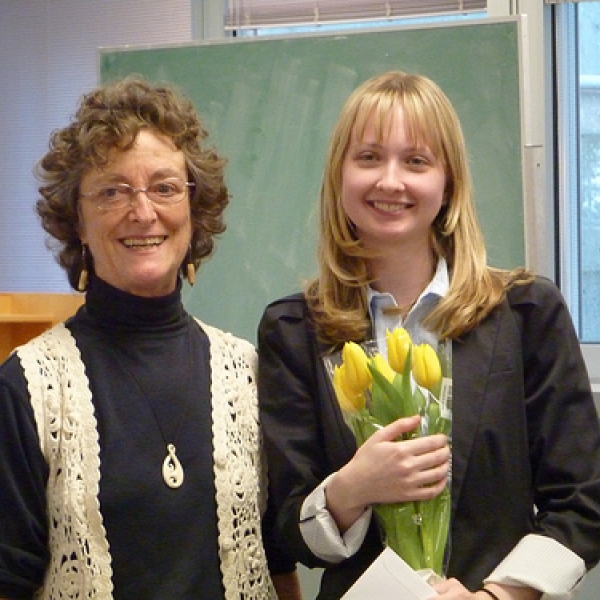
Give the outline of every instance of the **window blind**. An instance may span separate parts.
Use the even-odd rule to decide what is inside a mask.
[[[229,0],[227,8],[226,30],[252,29],[266,27],[321,24],[339,22],[393,19],[412,17],[463,14],[485,10],[487,6],[487,0],[313,0]]]

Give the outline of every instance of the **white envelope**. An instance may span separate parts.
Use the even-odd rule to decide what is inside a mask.
[[[386,548],[355,583],[342,598],[342,600],[386,600],[430,600],[438,595],[436,591],[416,572],[390,548]]]

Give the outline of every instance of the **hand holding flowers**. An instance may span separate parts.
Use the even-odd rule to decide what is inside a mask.
[[[360,446],[368,441],[374,433],[385,427],[387,431],[377,433],[373,439],[409,441],[431,433],[449,433],[451,420],[451,390],[449,345],[441,344],[437,352],[428,344],[415,345],[404,328],[387,333],[387,360],[369,343],[365,343],[369,357],[362,346],[351,342],[344,345],[341,355],[341,364],[330,364],[333,385],[342,411]],[[380,502],[373,506],[385,533],[385,541],[414,569],[431,569],[438,574],[444,574],[444,554],[449,525],[450,493],[444,481],[436,483],[431,479],[435,464],[419,473],[416,467],[411,479],[402,478],[402,470],[385,480],[376,482],[378,472],[385,473],[385,464],[370,464],[374,472],[370,480],[371,485],[378,488],[377,496]],[[429,459],[426,452],[427,440],[421,438],[416,445],[398,446],[396,454],[399,468],[403,469],[403,461],[409,466]],[[409,432],[397,419],[419,414],[420,418]],[[419,484],[423,477],[428,477],[427,483]],[[397,421],[398,427],[386,427]],[[409,501],[398,502],[404,498],[413,498]],[[372,439],[366,446],[375,445]]]

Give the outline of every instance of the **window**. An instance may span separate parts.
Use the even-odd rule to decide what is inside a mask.
[[[340,29],[347,25],[364,27],[370,24],[390,24],[401,19],[416,17],[447,19],[449,15],[465,15],[485,11],[486,0],[228,0],[225,23],[225,30],[234,31],[237,35],[260,34],[269,28],[294,27],[294,31],[323,31],[323,25]]]
[[[555,12],[557,119],[558,143],[556,157],[559,196],[558,225],[560,233],[560,274],[561,286],[571,310],[593,382],[600,383],[600,1],[556,5]]]

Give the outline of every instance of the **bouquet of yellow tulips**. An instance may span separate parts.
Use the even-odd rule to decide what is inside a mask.
[[[324,358],[342,412],[359,445],[378,429],[402,417],[421,414],[421,424],[417,430],[405,434],[404,439],[435,433],[450,434],[451,420],[451,342],[440,342],[436,351],[430,344],[414,344],[405,328],[400,328],[386,334],[387,360],[377,349],[376,342],[371,341],[360,345],[353,342],[346,343],[337,361],[330,356]],[[448,485],[441,494],[427,501],[375,505],[374,509],[385,534],[385,543],[415,570],[430,569],[442,577],[445,569],[444,559],[449,527],[450,509],[450,491]]]

